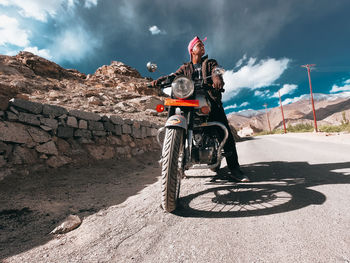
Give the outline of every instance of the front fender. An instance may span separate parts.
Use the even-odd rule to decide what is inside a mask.
[[[167,120],[165,124],[165,127],[179,127],[184,129],[187,130],[187,121],[185,117],[181,115],[171,115]]]

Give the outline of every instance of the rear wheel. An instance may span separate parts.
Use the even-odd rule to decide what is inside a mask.
[[[166,131],[163,145],[162,156],[162,195],[161,199],[163,209],[168,212],[175,211],[179,195],[181,179],[181,174],[179,171],[179,157],[182,150],[183,144],[183,129],[177,128],[167,128]]]

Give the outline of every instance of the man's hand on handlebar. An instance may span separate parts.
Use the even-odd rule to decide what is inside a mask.
[[[217,90],[222,90],[223,88],[223,83],[221,79],[219,78],[212,78],[213,82],[213,87]]]

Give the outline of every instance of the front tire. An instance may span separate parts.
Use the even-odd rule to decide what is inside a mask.
[[[162,156],[162,190],[161,203],[162,207],[165,211],[170,212],[175,211],[179,195],[180,186],[181,180],[181,175],[179,171],[179,158],[183,145],[183,135],[184,131],[180,128],[167,128],[166,131],[163,145]]]

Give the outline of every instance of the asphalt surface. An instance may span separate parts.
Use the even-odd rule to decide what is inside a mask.
[[[130,168],[133,164],[129,163],[129,169],[124,170],[118,165],[111,166],[105,165],[92,168],[61,170],[69,179],[81,173],[87,178],[94,177],[97,173],[101,177],[109,178],[100,190],[106,193],[94,201],[88,194],[75,196],[75,209],[80,208],[83,201],[89,196],[93,209],[89,213],[81,214],[83,222],[79,228],[60,236],[48,236],[44,231],[38,236],[31,237],[36,228],[20,233],[30,239],[21,243],[11,240],[14,249],[9,252],[3,251],[3,262],[350,262],[350,144],[349,137],[337,140],[291,135],[274,135],[258,137],[238,143],[237,147],[242,169],[251,179],[251,183],[239,184],[225,179],[225,163],[218,177],[210,170],[194,170],[186,172],[187,176],[182,182],[180,207],[175,214],[164,213],[160,207],[160,199],[159,167],[148,162],[134,169]],[[76,186],[67,182],[74,192]],[[36,210],[28,204],[29,209]]]

